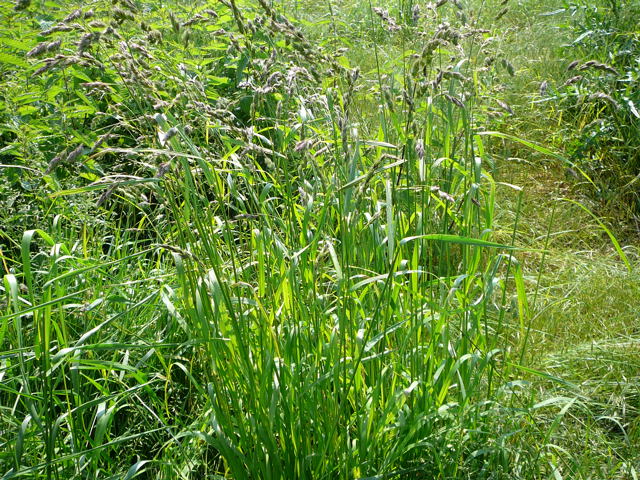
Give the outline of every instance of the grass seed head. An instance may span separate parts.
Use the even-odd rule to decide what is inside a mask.
[[[421,16],[420,7],[417,3],[412,8],[412,21],[415,26],[419,21]]]
[[[86,155],[91,155],[96,152],[99,147],[103,144],[107,143],[110,139],[116,138],[116,135],[108,133],[98,137],[90,151]]]
[[[50,174],[57,166],[62,160],[63,154],[64,156],[64,152],[60,154],[59,154],[52,159],[49,163],[47,168],[45,172],[46,175]]]
[[[113,185],[103,192],[99,198],[96,203],[96,206],[99,207],[105,203],[112,195],[115,190],[115,185]]]
[[[592,101],[597,100],[603,100],[607,103],[608,103],[612,106],[617,109],[619,108],[619,105],[614,98],[609,95],[604,93],[605,92],[595,92],[597,93],[590,94],[587,98]]]
[[[113,11],[113,16],[117,23],[120,24],[127,20],[135,21],[135,17],[134,15],[131,11],[122,9],[118,7],[116,7]]]
[[[548,83],[545,79],[540,85],[539,92],[541,96],[547,95],[546,94],[548,90]]]
[[[616,69],[608,65],[602,63],[598,63],[594,65],[593,64],[593,68],[597,70],[604,71],[614,74],[619,76],[620,74]]]
[[[79,9],[77,9],[70,14],[62,20],[63,24],[64,22],[65,24],[77,19],[82,15],[82,11]]]
[[[73,30],[75,29],[71,26],[60,23],[48,29],[41,32],[42,35],[45,36],[58,32],[68,32]]]
[[[84,145],[81,144],[71,152],[69,154],[66,159],[67,164],[68,163],[72,163],[76,161],[83,153],[84,149]]]
[[[447,71],[442,72],[445,79],[456,79],[464,83],[471,81],[461,73],[456,71],[449,70]]]
[[[424,160],[425,152],[424,142],[421,138],[416,141],[415,147],[416,155],[418,156],[419,160]]]
[[[37,69],[32,75],[32,77],[36,77],[46,72],[52,68],[60,64],[64,57],[59,59],[60,56],[55,56],[57,57],[47,58],[43,60],[44,65]]]
[[[384,9],[377,7],[373,7],[373,11],[381,18],[385,25],[385,27],[388,31],[393,32],[400,30],[400,27],[395,20],[390,16],[388,11]]]
[[[453,203],[455,202],[455,198],[450,194],[444,191],[440,190],[438,190],[438,196],[442,199],[448,202]]]
[[[195,14],[193,17],[186,21],[182,23],[182,26],[185,27],[191,26],[198,23],[203,23],[201,22],[206,21],[206,17],[200,14]]]
[[[155,176],[157,178],[163,178],[170,169],[171,164],[169,163],[171,162],[167,162],[163,163],[159,166]]]
[[[175,136],[178,132],[177,128],[173,127],[171,127],[168,131],[164,132],[160,132],[159,137],[160,145],[165,146],[168,141]]]
[[[447,100],[451,102],[460,108],[463,109],[465,108],[463,101],[455,96],[450,95],[448,94],[444,94],[444,96]]]
[[[514,115],[514,112],[512,108],[505,102],[500,100],[501,99],[496,99],[496,101],[501,108],[507,112],[512,115]]]
[[[300,152],[308,150],[312,143],[312,139],[303,139],[305,140],[298,141],[294,147],[294,152]]]
[[[578,70],[583,71],[595,66],[596,65],[599,63],[594,60],[589,60],[591,61],[588,61],[578,67]]]
[[[81,38],[81,39],[78,44],[78,53],[82,53],[90,47],[93,42],[99,38],[99,34],[95,33],[85,33]]]
[[[50,42],[43,42],[39,44],[27,53],[26,56],[30,58],[38,56],[43,53],[48,52],[53,52],[58,50],[61,44],[61,40]]]
[[[572,85],[580,81],[584,78],[582,75],[577,75],[575,76],[570,78],[561,86],[566,87]]]
[[[80,85],[88,89],[110,90],[111,88],[109,84],[102,82],[85,82]]]
[[[503,59],[502,58],[501,63],[505,69],[506,69],[508,74],[513,77],[514,75],[515,77],[515,69],[513,65],[507,59]]]
[[[153,57],[145,47],[138,43],[133,42],[128,45],[130,49],[139,53],[148,59],[152,59]]]

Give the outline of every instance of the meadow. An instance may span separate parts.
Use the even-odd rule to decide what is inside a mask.
[[[640,3],[636,0],[470,0],[347,2],[304,0],[116,0],[110,1],[0,0],[0,479],[263,479],[637,479],[640,468],[640,135]]]

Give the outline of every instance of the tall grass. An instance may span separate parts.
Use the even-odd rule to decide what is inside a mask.
[[[314,45],[277,5],[258,2],[155,6],[120,0],[115,8],[103,1],[76,11],[21,2],[12,10],[4,4],[5,23],[36,17],[39,24],[21,24],[19,40],[3,39],[5,68],[16,80],[3,82],[4,92],[21,92],[28,77],[29,93],[5,99],[2,161],[9,186],[34,202],[28,214],[10,222],[3,259],[5,301],[0,319],[0,407],[3,478],[32,478],[531,478],[561,471],[551,441],[562,419],[579,401],[561,396],[537,403],[514,367],[529,339],[531,314],[517,239],[519,208],[511,231],[496,223],[496,191],[488,135],[478,135],[487,110],[479,108],[490,82],[482,83],[485,33],[474,27],[477,13],[453,1],[425,15],[402,1],[395,10],[369,8],[366,26],[376,43],[370,72],[352,68],[348,56]],[[559,411],[539,446],[519,441],[536,429],[534,413],[552,407]],[[382,42],[400,46],[401,59],[387,65]],[[421,31],[421,43],[408,48],[408,39]],[[33,60],[58,47],[60,55]]]

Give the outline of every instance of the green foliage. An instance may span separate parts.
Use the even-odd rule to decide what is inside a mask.
[[[587,411],[587,401],[569,391],[539,401],[524,374],[571,389],[570,384],[518,363],[530,342],[537,298],[527,298],[531,282],[521,257],[541,251],[523,248],[518,239],[522,196],[507,226],[497,221],[496,141],[515,138],[484,129],[489,119],[514,115],[510,105],[493,97],[503,76],[515,76],[515,67],[492,45],[491,32],[480,28],[484,10],[455,1],[441,2],[422,13],[413,2],[337,9],[328,4],[329,22],[302,26],[288,17],[286,3],[229,0],[186,4],[100,0],[77,7],[49,2],[0,3],[4,35],[0,38],[3,101],[0,114],[2,180],[3,282],[0,291],[0,462],[4,478],[225,478],[244,479],[337,478],[537,478],[579,472],[557,456],[556,439],[573,410]],[[361,62],[336,46],[349,45],[358,35],[369,56]],[[614,242],[621,257],[632,267],[622,247]],[[515,139],[546,154],[546,148]],[[340,16],[348,10],[355,25]]]
[[[574,159],[598,181],[597,197],[609,208],[625,208],[632,214],[637,214],[640,208],[640,198],[638,194],[638,180],[640,173],[640,146],[638,133],[640,129],[640,64],[638,60],[640,49],[640,39],[637,29],[637,19],[640,14],[640,4],[635,1],[612,0],[608,2],[565,2],[565,7],[572,17],[573,41],[564,48],[569,72],[565,83],[558,88],[557,99],[563,111],[563,119],[571,124],[575,130],[569,132],[570,152]]]
[[[219,157],[230,142],[243,148],[250,144],[256,148],[280,150],[286,133],[275,127],[280,111],[290,112],[306,85],[321,75],[315,67],[332,69],[332,61],[301,39],[291,47],[290,41],[300,34],[296,28],[271,10],[246,9],[235,20],[229,9],[199,7],[188,9],[175,5],[173,10],[121,1],[115,8],[107,1],[93,3],[90,8],[70,10],[54,4],[45,9],[9,11],[3,17],[5,30],[17,38],[2,37],[4,96],[0,111],[1,136],[5,145],[1,153],[5,188],[12,193],[2,214],[19,213],[2,219],[15,229],[10,237],[42,220],[45,212],[63,207],[64,200],[51,200],[51,193],[98,183],[94,199],[98,207],[106,206],[139,223],[160,213],[150,207],[154,200],[136,190],[122,190],[121,181],[158,175],[169,168],[163,149],[169,132],[161,131],[154,117],[159,114],[172,116],[205,153]],[[140,147],[147,148],[143,156],[134,152]],[[234,202],[230,199],[220,199],[220,204]]]

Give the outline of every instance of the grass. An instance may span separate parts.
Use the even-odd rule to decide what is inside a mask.
[[[483,2],[418,11],[410,1],[387,5],[243,2],[146,4],[124,1],[88,5],[0,4],[14,35],[3,37],[1,162],[3,166],[2,298],[0,305],[0,478],[345,478],[636,478],[638,466],[637,249],[616,243],[612,225],[587,212],[596,208],[564,176],[566,167],[549,160],[541,124],[529,83],[517,74],[526,63],[503,48],[510,28],[535,28],[523,5],[495,19],[496,5]],[[550,48],[528,62],[543,75],[542,61],[558,53]],[[551,31],[556,17],[537,17]],[[529,111],[519,117],[518,91]],[[527,149],[525,140],[536,140],[541,146]]]

